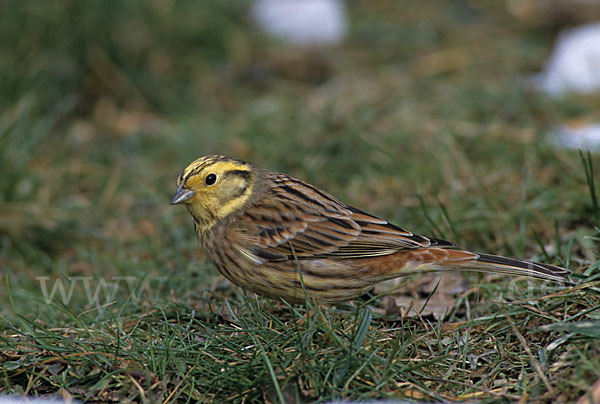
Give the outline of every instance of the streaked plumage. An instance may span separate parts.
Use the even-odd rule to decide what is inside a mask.
[[[290,302],[303,302],[305,298],[300,282],[299,265],[306,292],[316,300],[330,303],[352,299],[366,293],[377,282],[410,274],[435,271],[460,270],[506,273],[556,281],[562,281],[569,271],[556,266],[460,250],[451,242],[417,235],[339,201],[332,196],[307,183],[282,173],[266,170],[227,156],[206,156],[193,161],[179,176],[178,188],[170,204],[184,203],[192,215],[197,236],[208,257],[221,273],[235,284],[251,291],[273,298],[283,298]]]

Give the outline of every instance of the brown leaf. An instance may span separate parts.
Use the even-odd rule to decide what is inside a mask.
[[[599,403],[600,401],[600,379],[598,379],[591,388],[591,389],[584,394],[577,402],[577,404],[588,404]]]
[[[442,320],[456,305],[455,296],[467,290],[462,273],[452,272],[427,275],[408,280],[400,278],[378,284],[374,289],[375,294],[386,293],[386,315],[393,315],[401,313],[405,317],[412,317],[432,314],[438,320]]]

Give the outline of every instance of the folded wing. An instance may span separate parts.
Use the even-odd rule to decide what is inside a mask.
[[[259,257],[272,261],[292,259],[296,256],[299,260],[320,258],[337,259],[362,258],[392,254],[404,249],[422,248],[431,246],[448,247],[456,247],[453,243],[416,235],[360,210],[344,204],[332,196],[304,182],[282,174],[271,174],[273,186],[269,191],[267,196],[249,206],[236,231],[245,237],[244,244],[254,245],[252,252]]]

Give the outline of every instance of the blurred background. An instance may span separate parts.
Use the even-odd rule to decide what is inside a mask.
[[[579,154],[563,143],[564,129],[593,126],[599,116],[600,99],[597,92],[547,94],[540,83],[560,33],[596,18],[595,9],[574,12],[537,1],[352,1],[317,5],[318,11],[299,11],[299,4],[271,8],[265,1],[188,1],[152,0],[119,2],[62,0],[50,2],[4,0],[0,4],[0,299],[6,303],[9,283],[13,297],[27,299],[39,288],[39,276],[168,276],[165,292],[177,297],[179,284],[201,289],[217,272],[202,259],[186,209],[168,206],[179,173],[193,158],[214,153],[227,154],[309,181],[348,202],[417,232],[452,239],[472,249],[562,262],[568,240],[578,240],[571,247],[572,267],[595,256],[589,240],[599,215]],[[296,27],[289,28],[285,20],[291,14],[308,17]]]

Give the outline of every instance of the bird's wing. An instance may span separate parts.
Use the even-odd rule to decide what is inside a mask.
[[[419,236],[395,226],[381,219],[342,203],[330,195],[304,182],[282,174],[272,174],[270,180],[273,185],[266,196],[248,206],[234,231],[244,239],[242,244],[251,248],[253,254],[263,259],[271,260],[318,258],[341,259],[369,257],[391,254],[403,249],[428,247],[432,245],[451,247],[452,243]]]
[[[421,236],[401,228],[353,207],[347,206],[352,213],[351,219],[359,225],[361,231],[357,238],[350,243],[329,254],[333,258],[341,258],[339,259],[370,257],[392,254],[404,249],[424,248],[434,246],[445,248],[453,248],[458,246],[448,241]]]

